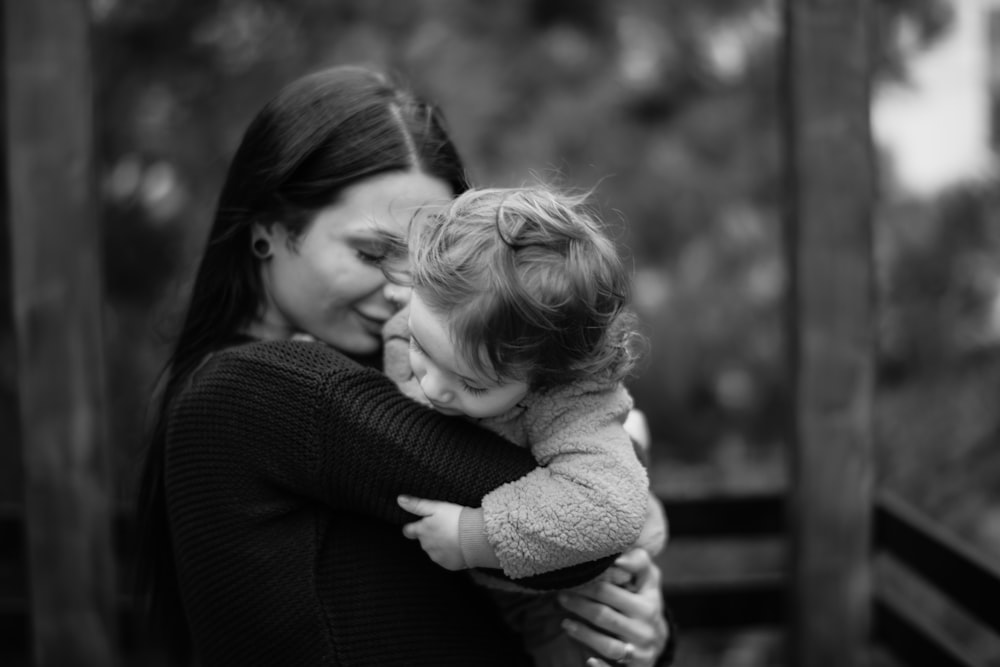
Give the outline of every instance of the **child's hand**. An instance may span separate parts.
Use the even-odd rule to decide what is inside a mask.
[[[398,496],[398,503],[405,511],[422,516],[421,520],[406,525],[403,529],[403,535],[410,539],[418,539],[422,547],[434,562],[449,570],[459,570],[467,568],[461,549],[459,538],[459,520],[462,506],[446,502],[415,498],[407,496]]]

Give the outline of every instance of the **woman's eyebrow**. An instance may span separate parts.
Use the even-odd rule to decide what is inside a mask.
[[[346,235],[347,240],[357,243],[373,243],[384,244],[389,240],[386,234],[375,229],[365,228],[361,228],[349,231]]]
[[[362,232],[347,235],[345,239],[346,243],[351,247],[369,251],[375,254],[388,253],[390,249],[394,247],[391,241],[380,235]]]

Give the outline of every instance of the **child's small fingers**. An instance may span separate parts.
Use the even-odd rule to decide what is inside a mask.
[[[418,539],[419,535],[419,531],[418,522],[408,524],[404,525],[403,530],[403,535],[409,539]]]
[[[403,495],[399,495],[397,501],[400,507],[409,512],[421,516],[427,516],[434,513],[433,505],[434,501]]]

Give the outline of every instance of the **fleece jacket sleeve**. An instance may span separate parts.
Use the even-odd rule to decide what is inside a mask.
[[[507,575],[516,580],[556,568],[582,563],[623,552],[635,543],[645,522],[648,506],[648,476],[621,424],[633,403],[624,387],[583,383],[531,396],[525,415],[530,450],[540,466],[520,479],[504,485],[486,495],[482,504],[487,537]]]

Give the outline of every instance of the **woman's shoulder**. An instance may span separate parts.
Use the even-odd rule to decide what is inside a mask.
[[[322,343],[290,340],[274,341],[251,341],[225,348],[208,355],[191,375],[186,388],[225,385],[236,385],[247,388],[257,385],[268,385],[272,387],[294,385],[318,388],[326,384],[334,376],[355,373],[364,374],[378,372],[360,364],[342,353]]]
[[[361,368],[360,364],[337,350],[321,342],[298,340],[253,340],[242,344],[223,349],[215,354],[219,359],[232,363],[248,363],[275,366],[287,366],[309,373],[326,373],[339,370],[355,370]]]

